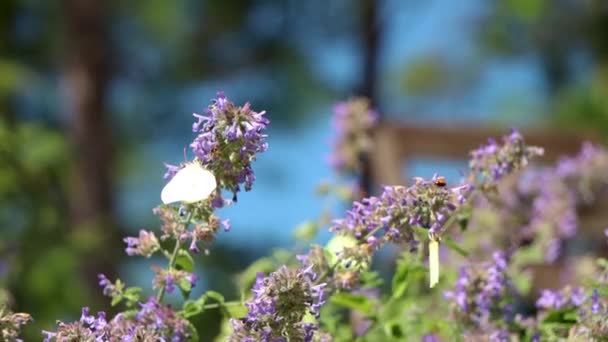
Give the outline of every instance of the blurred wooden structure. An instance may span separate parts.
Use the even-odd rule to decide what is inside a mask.
[[[509,127],[483,126],[416,126],[393,122],[382,122],[375,130],[373,136],[375,148],[370,157],[370,164],[372,177],[375,184],[408,184],[409,175],[403,174],[404,166],[413,158],[423,156],[429,156],[450,159],[467,159],[470,151],[478,147],[492,137],[498,139],[509,132]],[[577,153],[584,141],[599,142],[599,137],[593,134],[587,135],[571,131],[533,128],[521,130],[527,144],[544,147],[545,153],[543,157],[538,159],[542,162],[553,162],[563,155],[572,155]]]

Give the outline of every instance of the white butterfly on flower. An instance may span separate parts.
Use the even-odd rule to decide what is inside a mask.
[[[194,203],[208,198],[215,190],[217,185],[215,176],[208,170],[204,168],[197,162],[192,162],[186,164],[183,168],[178,171],[162,190],[161,195],[161,199],[164,204],[168,204],[176,202]]]

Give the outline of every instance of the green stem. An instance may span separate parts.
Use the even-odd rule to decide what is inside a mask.
[[[171,270],[175,265],[177,258],[177,256],[181,246],[179,238],[176,238],[174,249],[169,259],[169,264],[167,268],[169,270]],[[157,295],[156,299],[158,303],[161,303],[164,297],[165,293],[165,285],[161,286]],[[183,223],[184,225],[187,230],[189,226],[191,221],[192,216],[190,213]],[[165,254],[166,256],[166,251]]]
[[[235,301],[231,302],[217,303],[207,304],[203,306],[204,309],[208,309],[219,308],[227,306],[236,306],[241,305],[241,302],[239,301]]]

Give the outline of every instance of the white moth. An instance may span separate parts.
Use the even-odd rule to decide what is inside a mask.
[[[429,241],[429,258],[430,280],[430,287],[432,288],[438,283],[439,275],[439,242],[433,238]]]
[[[171,180],[166,184],[161,193],[161,199],[164,204],[168,204],[176,202],[194,203],[208,198],[215,189],[217,185],[215,177],[211,172],[203,168],[199,163],[193,162],[188,164],[177,172]]]

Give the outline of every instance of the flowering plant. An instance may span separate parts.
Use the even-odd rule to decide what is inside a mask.
[[[491,140],[470,153],[469,172],[458,182],[449,182],[444,177],[416,178],[408,185],[386,185],[377,196],[358,197],[361,192],[349,185],[349,178],[362,172],[361,156],[373,152],[371,132],[378,117],[366,101],[357,99],[336,106],[336,122],[340,132],[331,160],[341,177],[336,185],[323,184],[319,192],[353,202],[343,217],[329,220],[326,214],[295,229],[299,242],[311,243],[320,227],[327,227],[334,235],[325,246],[312,244],[302,255],[286,251],[281,258],[264,258],[253,263],[240,277],[243,299],[227,302],[221,293],[209,290],[197,298],[190,297],[199,277],[194,272],[195,257],[203,250],[206,255],[218,232],[230,230],[229,220],[215,214],[218,208],[236,203],[238,192],[251,190],[255,181],[253,161],[268,148],[265,131],[269,123],[264,112],[255,112],[249,104],[236,105],[220,92],[203,114],[194,114],[193,160],[181,165],[167,165],[163,203],[153,210],[161,222],[160,231],[141,230],[138,235],[124,238],[128,256],[166,256],[167,266],[154,268],[155,275],[151,286],[157,293],[146,299],[141,288],[127,286],[120,279],[112,280],[102,274],[97,277],[103,294],[125,309],[112,317],[83,308],[80,319],[70,323],[58,322],[56,327],[43,332],[44,341],[196,341],[206,336],[197,331],[191,319],[207,310],[220,309],[226,321],[220,339],[230,341],[388,341],[397,340],[448,341],[459,339],[471,341],[552,340],[603,340],[608,338],[607,306],[605,296],[608,292],[608,261],[599,259],[597,275],[576,286],[542,290],[536,298],[526,267],[532,262],[555,262],[565,251],[564,245],[578,233],[578,207],[596,202],[607,183],[608,151],[586,144],[578,157],[563,159],[555,167],[528,167],[531,160],[544,154],[542,148],[526,145],[523,136],[514,129],[500,141]],[[29,315],[1,309],[0,328],[4,340],[17,340],[20,327],[31,320]],[[184,296],[180,306],[167,305],[166,294],[178,291]],[[398,254],[391,268],[385,265],[387,251]]]

